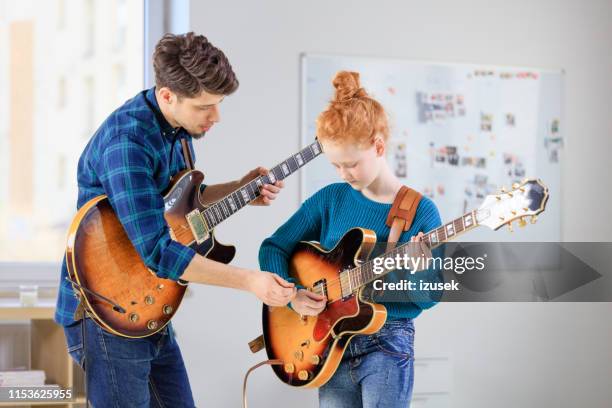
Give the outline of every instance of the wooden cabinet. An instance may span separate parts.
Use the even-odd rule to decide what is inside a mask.
[[[30,327],[29,334],[29,352],[30,370],[45,370],[47,384],[58,384],[62,389],[71,388],[76,398],[74,402],[42,402],[38,403],[24,402],[0,402],[0,407],[73,407],[85,407],[83,371],[70,357],[67,352],[63,329],[53,321],[54,307],[20,307],[16,305],[0,305],[0,325],[21,321],[29,322]],[[0,338],[4,331],[0,329]]]

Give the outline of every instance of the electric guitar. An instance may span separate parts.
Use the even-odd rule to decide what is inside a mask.
[[[366,300],[363,291],[366,285],[390,272],[374,273],[374,259],[367,259],[377,237],[373,231],[360,228],[355,228],[348,231],[332,250],[326,250],[315,242],[300,242],[295,249],[289,262],[290,276],[309,290],[327,296],[327,307],[317,316],[302,316],[287,307],[263,307],[263,319],[264,343],[269,360],[278,360],[283,363],[271,366],[281,382],[298,387],[319,387],[325,384],[334,374],[351,339],[356,335],[376,333],[384,324],[387,316],[386,308],[382,305]],[[518,220],[519,226],[524,226],[528,217],[533,224],[538,214],[544,211],[549,195],[548,190],[540,180],[530,179],[514,185],[512,191],[487,196],[479,209],[470,212],[425,234],[423,240],[429,247],[433,248],[477,226],[486,226],[494,230]],[[392,258],[408,254],[409,244],[403,244],[380,256]]]
[[[68,279],[78,291],[83,304],[95,322],[111,333],[130,338],[140,338],[154,334],[167,325],[178,309],[185,292],[187,283],[160,278],[147,268],[126,234],[124,228],[115,214],[106,195],[102,195],[92,199],[82,206],[72,221],[68,235],[66,251],[66,259],[69,275]],[[173,177],[164,196],[165,209],[164,216],[169,227],[172,239],[192,248],[198,253],[210,259],[229,264],[235,254],[235,247],[221,244],[215,238],[213,228],[258,197],[263,184],[271,184],[292,174],[322,153],[322,146],[316,141],[271,169],[267,175],[259,177],[242,186],[210,206],[205,206],[200,200],[200,186],[204,179],[204,174],[196,170],[184,170]]]

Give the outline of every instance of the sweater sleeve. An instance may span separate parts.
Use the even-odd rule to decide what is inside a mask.
[[[276,273],[285,279],[289,279],[288,266],[289,259],[296,245],[301,241],[320,240],[321,216],[320,212],[314,203],[313,197],[311,197],[280,227],[268,238],[262,242],[259,253],[259,262],[262,270]]]

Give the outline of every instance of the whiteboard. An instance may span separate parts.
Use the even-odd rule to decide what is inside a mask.
[[[333,95],[332,79],[339,70],[359,71],[362,87],[383,105],[390,119],[391,136],[387,146],[387,157],[392,169],[402,182],[431,198],[439,209],[443,222],[447,222],[479,206],[486,195],[498,192],[501,187],[511,188],[512,183],[528,178],[540,178],[549,187],[550,195],[546,210],[538,219],[537,223],[514,233],[494,233],[486,228],[480,228],[463,237],[465,241],[561,241],[560,199],[561,175],[560,166],[563,147],[562,112],[563,71],[528,68],[423,62],[393,59],[304,54],[301,58],[301,145],[307,146],[315,137],[317,116],[325,109]],[[305,199],[326,185],[341,181],[331,164],[323,157],[304,168],[301,178],[301,199]]]

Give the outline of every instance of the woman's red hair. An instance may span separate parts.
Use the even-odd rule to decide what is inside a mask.
[[[377,135],[381,135],[386,142],[389,136],[389,130],[387,116],[381,104],[371,97],[360,85],[359,72],[339,71],[332,82],[335,89],[335,95],[325,111],[321,113],[317,119],[317,135],[320,140],[325,140],[335,143],[352,143],[361,146],[369,146],[373,144]]]

